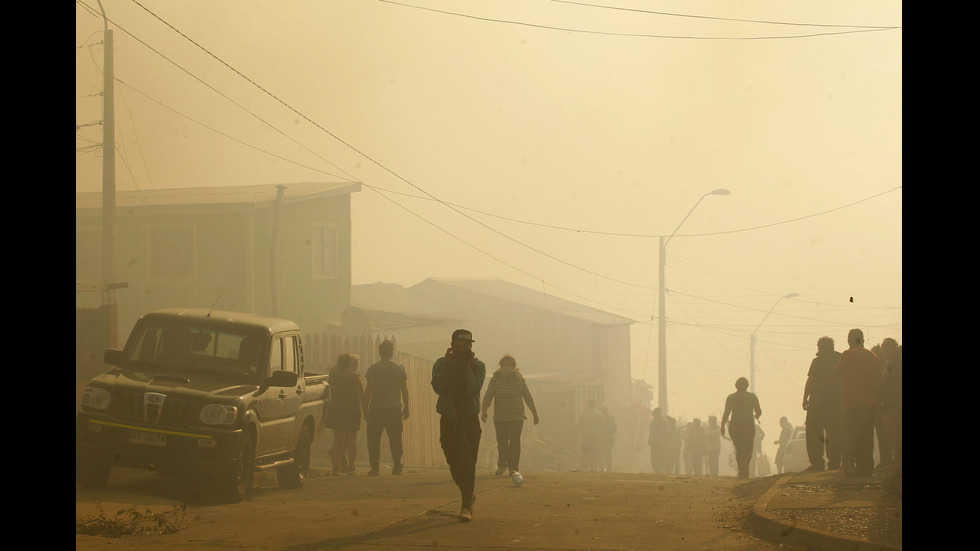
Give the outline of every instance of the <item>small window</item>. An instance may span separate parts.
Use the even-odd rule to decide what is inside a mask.
[[[296,336],[287,336],[282,339],[283,345],[283,369],[287,371],[298,373],[298,367],[296,349]]]
[[[181,225],[152,226],[147,228],[147,257],[148,276],[150,280],[181,281],[193,281],[195,277],[196,254],[195,241],[195,229],[193,224],[183,224]]]
[[[332,279],[337,277],[337,229],[335,224],[328,224],[318,223],[312,225],[311,245],[312,279]]]
[[[101,233],[98,229],[76,228],[76,282],[85,281],[98,281],[102,275]]]

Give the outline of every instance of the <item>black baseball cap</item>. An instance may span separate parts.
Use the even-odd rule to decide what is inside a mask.
[[[458,329],[453,332],[452,336],[452,340],[458,340],[462,341],[475,342],[472,337],[472,333],[468,330],[462,329]]]

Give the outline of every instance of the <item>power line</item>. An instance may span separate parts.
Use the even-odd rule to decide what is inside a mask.
[[[850,30],[793,35],[767,36],[733,37],[680,35],[668,35],[633,33],[613,32],[571,28],[531,23],[520,21],[491,18],[443,10],[398,2],[391,0],[379,0],[379,1],[408,8],[437,13],[452,16],[496,23],[518,25],[527,27],[568,32],[601,35],[646,38],[697,40],[762,40],[808,38],[823,36],[885,31],[900,29],[900,27],[867,27],[855,28],[848,26]],[[774,23],[759,21],[759,23]]]

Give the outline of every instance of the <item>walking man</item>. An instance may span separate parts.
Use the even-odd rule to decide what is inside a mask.
[[[470,330],[458,329],[452,335],[451,345],[444,357],[437,359],[432,368],[431,386],[438,396],[436,409],[440,417],[440,442],[453,479],[460,492],[461,498],[460,521],[472,521],[472,509],[475,498],[475,471],[482,430],[480,424],[480,396],[486,373],[485,363],[476,358],[472,348],[473,339]]]
[[[403,449],[402,433],[403,429],[403,421],[409,418],[409,399],[407,383],[407,375],[404,368],[393,361],[394,343],[385,339],[379,346],[379,354],[382,359],[369,367],[365,375],[367,382],[365,393],[365,399],[368,405],[368,414],[366,432],[370,467],[369,476],[379,475],[382,432],[387,432],[393,465],[392,475],[401,475],[403,467],[402,461]]]

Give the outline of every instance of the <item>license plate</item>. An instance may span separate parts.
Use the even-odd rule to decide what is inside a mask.
[[[131,430],[129,441],[132,443],[162,447],[166,447],[166,435],[164,434],[146,432]]]

